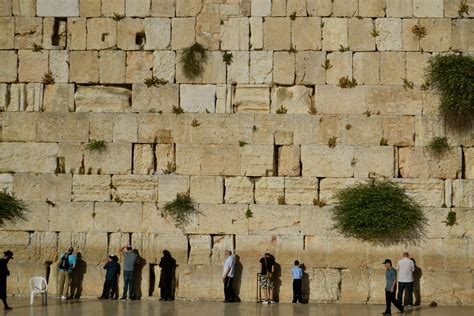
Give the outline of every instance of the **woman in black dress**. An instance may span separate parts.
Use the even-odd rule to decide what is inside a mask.
[[[163,256],[160,261],[159,266],[161,269],[160,279],[159,283],[159,287],[161,290],[161,296],[160,301],[169,301],[174,299],[172,295],[172,284],[176,262],[174,258],[173,258],[168,250],[163,250]]]

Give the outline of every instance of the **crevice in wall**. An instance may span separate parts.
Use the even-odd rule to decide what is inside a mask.
[[[151,144],[152,150],[152,170],[151,174],[155,174],[157,171],[157,157],[156,152],[157,144]],[[132,172],[133,170],[133,164],[132,166]],[[133,159],[133,156],[132,157]]]
[[[134,174],[134,167],[135,153],[135,149],[137,144],[136,143],[132,143],[131,160],[131,173]]]
[[[274,144],[274,149],[273,156],[274,154],[273,161],[273,176],[278,176],[279,158],[279,151],[282,146]]]
[[[156,277],[155,270],[155,266],[157,266],[158,265],[154,263],[150,263],[149,266],[149,283],[148,292],[148,296],[153,296],[157,280]]]
[[[466,160],[465,155],[464,148],[461,144],[461,166],[460,175],[457,175],[457,178],[464,179],[466,179]]]
[[[225,200],[226,188],[225,182],[226,178],[224,176],[222,186],[223,186],[222,195],[222,203],[225,204]]]
[[[51,265],[54,263],[51,261],[46,261],[45,263],[44,261],[45,275],[44,273],[45,277],[45,278],[48,284],[49,284],[49,281],[51,273]]]
[[[190,239],[190,235],[186,235],[187,241],[187,258],[186,262],[189,264],[191,249]]]
[[[54,18],[53,27],[53,32],[51,36],[51,45],[54,46],[59,46],[60,44],[61,38],[64,34],[60,33],[61,26],[64,26],[64,29],[66,29],[67,22],[67,18],[62,18],[56,17]],[[65,40],[66,41],[67,41],[67,37],[68,36],[64,36]],[[64,45],[67,46],[67,42]]]
[[[128,234],[128,244],[133,247],[132,245],[133,239],[132,241],[133,235],[133,234],[134,233],[130,232]]]

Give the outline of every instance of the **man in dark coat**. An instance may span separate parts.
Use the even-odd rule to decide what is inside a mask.
[[[159,283],[159,287],[161,290],[161,296],[160,301],[169,301],[174,299],[172,295],[172,284],[174,271],[176,264],[175,260],[167,249],[163,251],[163,256],[160,261],[159,266],[161,269],[160,279]]]
[[[6,300],[7,296],[7,278],[10,274],[10,273],[7,266],[10,259],[13,259],[13,254],[14,253],[9,250],[8,250],[4,252],[4,257],[0,259],[0,297],[2,300],[4,305],[4,309],[7,310],[13,309],[7,304]]]

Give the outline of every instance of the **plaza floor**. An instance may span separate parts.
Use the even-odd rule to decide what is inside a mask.
[[[47,306],[40,306],[40,298],[35,299],[35,305],[31,306],[26,298],[17,298],[8,300],[14,309],[10,311],[3,311],[3,315],[16,316],[44,316],[68,315],[66,316],[87,315],[96,316],[157,315],[170,316],[179,315],[202,316],[215,316],[224,315],[228,316],[267,315],[278,316],[303,315],[341,315],[360,316],[381,315],[385,307],[381,305],[333,304],[311,304],[300,305],[285,303],[266,305],[254,303],[238,303],[226,304],[221,302],[189,301],[160,302],[156,300],[129,301],[125,302],[117,301],[104,301],[84,299],[85,300],[61,302],[50,298]],[[432,308],[428,306],[418,306],[408,310],[404,313],[408,315],[451,316],[474,316],[474,307],[446,306],[440,306]],[[399,314],[394,307],[393,314]]]

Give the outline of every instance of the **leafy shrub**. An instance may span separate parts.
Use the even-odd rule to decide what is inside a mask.
[[[204,63],[206,63],[208,57],[207,52],[203,46],[198,43],[196,43],[191,46],[184,49],[180,61],[182,65],[182,69],[185,76],[189,79],[194,79],[198,77],[203,73],[204,69]]]
[[[4,226],[5,221],[15,222],[16,220],[25,219],[26,212],[29,211],[26,205],[23,201],[18,199],[12,194],[10,194],[5,191],[0,191],[0,226]]]
[[[439,55],[430,59],[426,76],[432,87],[440,93],[440,112],[445,115],[447,123],[456,128],[471,128],[474,115],[474,57],[470,56],[454,55]]]
[[[233,59],[233,54],[228,52],[225,52],[223,55],[223,61],[227,64],[225,65],[230,65],[232,63]]]
[[[94,140],[92,141],[86,145],[86,149],[90,151],[96,151],[101,152],[106,150],[106,145],[104,141],[102,140]]]
[[[175,223],[176,227],[182,228],[188,224],[189,224],[191,217],[197,215],[199,212],[195,206],[194,202],[191,198],[188,193],[178,193],[176,199],[170,202],[166,203],[163,209],[163,215],[171,217]]]
[[[389,244],[394,244],[400,242],[414,242],[424,235],[424,227],[427,221],[423,214],[421,207],[399,187],[390,181],[372,179],[365,183],[360,183],[355,185],[338,191],[335,196],[337,201],[333,211],[334,228],[347,237],[353,237],[376,243]]]
[[[443,221],[446,225],[447,226],[453,226],[457,224],[457,216],[456,212],[453,211],[449,211],[447,215],[447,217],[445,221]]]
[[[414,36],[417,40],[421,40],[423,38],[427,35],[427,32],[426,27],[422,26],[418,24],[416,25],[414,25],[411,30]]]
[[[428,146],[429,150],[436,156],[440,156],[449,151],[449,145],[446,137],[433,137],[429,143]]]
[[[245,213],[246,218],[248,219],[253,217],[253,213],[249,207],[248,207]]]

